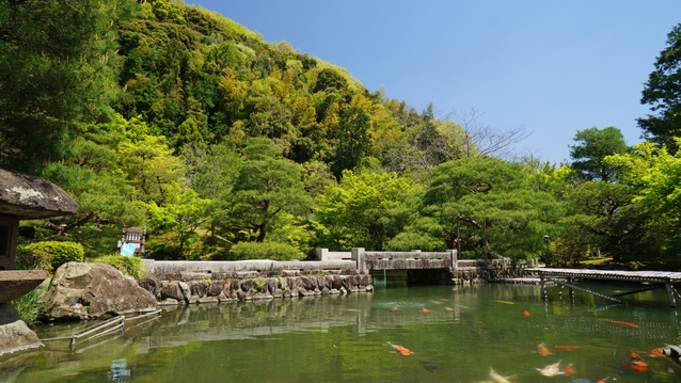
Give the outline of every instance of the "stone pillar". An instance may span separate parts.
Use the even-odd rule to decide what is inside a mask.
[[[366,271],[365,253],[365,249],[363,248],[352,248],[351,250],[351,254],[352,260],[356,261],[356,266],[357,270],[360,274],[364,274]]]
[[[458,268],[458,254],[456,249],[448,249],[447,252],[449,252],[451,257],[452,263],[451,267],[453,271],[456,271]]]
[[[10,303],[0,303],[0,355],[3,355],[19,351],[37,349],[44,346],[38,337],[33,331],[29,329],[25,322],[20,318],[15,308]]]
[[[328,252],[329,252],[328,248],[317,248],[316,251],[317,260],[321,261],[326,260],[326,259],[328,256]]]
[[[16,252],[16,246],[18,234],[19,222],[19,217],[11,215],[0,214],[0,270],[13,270]]]

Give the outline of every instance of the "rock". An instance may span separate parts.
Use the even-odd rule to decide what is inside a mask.
[[[199,303],[203,304],[208,303],[219,303],[219,301],[218,297],[214,296],[208,296],[199,299]]]
[[[219,296],[223,289],[223,285],[221,282],[217,281],[213,281],[210,285],[208,289],[207,295],[210,296]]]
[[[256,286],[256,283],[254,279],[252,279],[248,278],[250,279],[245,279],[240,282],[240,286],[241,290],[246,291],[248,291]]]
[[[0,303],[0,356],[15,352],[36,349],[43,347],[43,345],[38,337],[33,331],[29,329],[25,322],[21,320],[15,308],[10,303]]]
[[[96,318],[106,314],[122,314],[152,311],[156,309],[156,299],[150,292],[139,286],[133,278],[126,276],[118,270],[107,264],[68,262],[57,269],[54,277],[49,287],[41,299],[45,304],[47,316],[53,318]]]
[[[209,285],[207,282],[203,281],[193,281],[190,285],[191,293],[192,297],[196,296],[197,298],[201,298],[207,295]]]
[[[370,284],[366,286],[366,292],[369,293],[374,291],[374,289],[373,285]]]
[[[190,287],[187,283],[183,282],[178,282],[178,284],[185,298],[185,300],[188,304],[192,296]]]
[[[342,288],[338,289],[340,293],[341,294],[345,295],[348,292],[345,287],[340,287]]]
[[[332,295],[340,294],[341,293],[338,289],[332,288],[329,293]]]
[[[237,299],[241,301],[245,299],[245,292],[243,290],[239,289],[237,290],[236,291]]]
[[[317,286],[317,282],[316,277],[301,276],[300,279],[301,284],[304,289],[310,291],[314,291]]]
[[[139,282],[139,286],[143,288],[151,293],[156,297],[160,291],[161,283],[159,279],[156,276],[148,274]]]
[[[275,278],[267,278],[265,281],[265,286],[267,287],[266,289],[270,295],[274,296],[275,295],[277,290],[278,290],[278,280]]]
[[[332,289],[340,289],[343,285],[343,277],[339,275],[334,275],[333,278]]]
[[[164,306],[177,305],[179,304],[179,301],[176,299],[171,298],[167,298],[158,302],[158,305]]]
[[[178,301],[185,301],[185,296],[178,282],[168,282],[162,284],[160,291],[160,297],[162,301],[169,298]]]

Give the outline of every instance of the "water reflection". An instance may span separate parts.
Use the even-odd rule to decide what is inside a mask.
[[[240,303],[167,307],[159,317],[127,323],[124,332],[80,343],[72,352],[66,344],[54,344],[12,365],[12,369],[0,369],[0,378],[7,382],[101,381],[104,376],[114,382],[149,381],[177,382],[192,381],[297,382],[477,382],[489,380],[490,363],[501,376],[513,376],[512,382],[595,382],[607,376],[630,382],[653,382],[676,381],[679,368],[664,358],[649,358],[647,352],[666,343],[681,344],[676,311],[665,307],[665,296],[646,296],[642,306],[610,305],[577,293],[574,301],[557,299],[557,289],[550,291],[553,300],[545,303],[537,286],[474,285],[384,289],[372,294],[360,294]],[[79,323],[38,328],[42,338],[67,335],[79,331]],[[545,378],[536,370],[561,360],[561,366],[574,365],[574,374]],[[630,350],[637,351],[650,366],[649,371],[641,372],[630,369]],[[387,342],[408,348],[411,353],[398,353]],[[537,353],[537,344],[545,344],[548,351],[546,357]]]

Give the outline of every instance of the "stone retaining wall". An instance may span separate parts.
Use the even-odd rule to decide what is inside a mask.
[[[316,268],[306,269],[306,267],[294,269],[290,268],[282,269],[278,272],[269,267],[263,267],[259,270],[228,270],[231,266],[226,266],[224,261],[222,268],[212,269],[206,268],[206,262],[189,262],[175,263],[172,267],[157,261],[147,277],[140,281],[141,286],[154,294],[161,305],[228,302],[276,299],[286,299],[310,296],[332,294],[364,293],[373,291],[372,280],[370,274],[359,274],[350,270],[333,269],[327,270]],[[271,265],[266,262],[256,262],[263,266]],[[303,266],[306,262],[297,262],[296,265]]]

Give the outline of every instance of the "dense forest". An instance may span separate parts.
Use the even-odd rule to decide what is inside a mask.
[[[638,120],[645,142],[629,148],[617,127],[576,127],[570,163],[552,164],[511,151],[513,145],[527,136],[522,129],[495,129],[480,123],[474,109],[450,118],[436,115],[432,106],[417,111],[403,101],[386,98],[381,90],[370,91],[344,69],[296,49],[286,42],[266,43],[261,36],[214,12],[168,0],[78,0],[8,1],[0,4],[0,165],[42,176],[65,189],[79,204],[78,215],[41,221],[22,221],[23,244],[51,240],[81,243],[90,258],[115,253],[122,226],[147,227],[146,257],[161,259],[241,259],[245,258],[302,259],[319,247],[341,250],[359,246],[374,250],[439,250],[459,248],[463,258],[539,258],[553,265],[574,265],[592,255],[610,256],[616,262],[635,267],[678,268],[681,252],[681,154],[677,137],[681,137],[681,23],[673,29],[642,92],[641,102],[650,106],[651,114]]]

